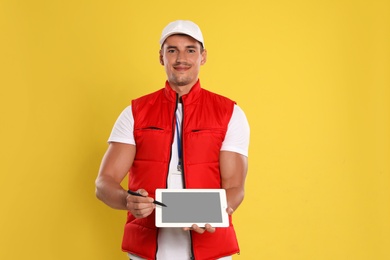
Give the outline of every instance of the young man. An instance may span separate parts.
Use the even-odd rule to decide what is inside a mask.
[[[130,259],[178,259],[182,260],[191,259],[231,259],[231,255],[240,251],[232,223],[232,214],[244,199],[244,187],[247,170],[247,160],[249,140],[249,126],[244,113],[234,102],[227,98],[202,89],[198,77],[201,65],[206,62],[207,56],[202,33],[197,25],[190,21],[178,20],[169,24],[164,28],[160,41],[160,63],[164,66],[167,76],[165,87],[155,92],[132,101],[131,105],[124,110],[115,124],[109,139],[109,147],[103,159],[96,183],[96,196],[110,207],[129,211],[123,238],[122,249],[129,253]],[[202,227],[194,225],[190,228],[156,228],[153,199],[157,188],[221,188],[226,189],[230,226],[226,228],[215,228],[209,225]],[[145,197],[129,195],[119,184],[129,174],[128,188],[137,192]]]

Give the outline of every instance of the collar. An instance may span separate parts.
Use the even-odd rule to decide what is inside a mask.
[[[201,90],[200,80],[198,79],[196,83],[193,85],[188,93],[182,96],[182,98],[183,102],[188,103],[186,104],[194,102],[199,98]],[[177,93],[172,89],[168,81],[166,81],[164,91],[165,96],[168,100],[172,102],[176,102],[176,97]]]

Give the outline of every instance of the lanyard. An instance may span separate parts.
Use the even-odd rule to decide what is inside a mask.
[[[177,115],[176,117],[176,122],[177,138],[178,155],[178,161],[177,170],[180,172],[182,172],[182,158],[181,141],[181,134],[179,130],[179,123]]]

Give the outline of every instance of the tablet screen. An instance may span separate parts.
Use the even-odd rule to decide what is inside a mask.
[[[156,193],[156,200],[160,201],[168,207],[156,207],[156,225],[160,227],[190,227],[193,223],[203,227],[207,222],[208,223],[215,227],[228,226],[228,216],[226,212],[226,194],[224,189],[191,189],[173,190],[169,189],[165,190],[161,190]]]

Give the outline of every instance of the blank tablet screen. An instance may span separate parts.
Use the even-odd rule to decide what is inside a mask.
[[[167,207],[156,206],[156,227],[191,227],[192,224],[196,224],[201,227],[204,227],[207,223],[215,227],[225,227],[229,226],[229,217],[226,211],[227,207],[226,192],[224,189],[156,189],[156,200],[164,203]]]
[[[185,192],[181,193],[173,192],[164,192],[162,195],[162,202],[169,207],[162,207],[162,223],[178,223],[178,222],[191,224],[201,222],[209,223],[218,222],[222,222],[221,203],[220,194],[215,192],[205,192],[201,193],[191,192]]]

